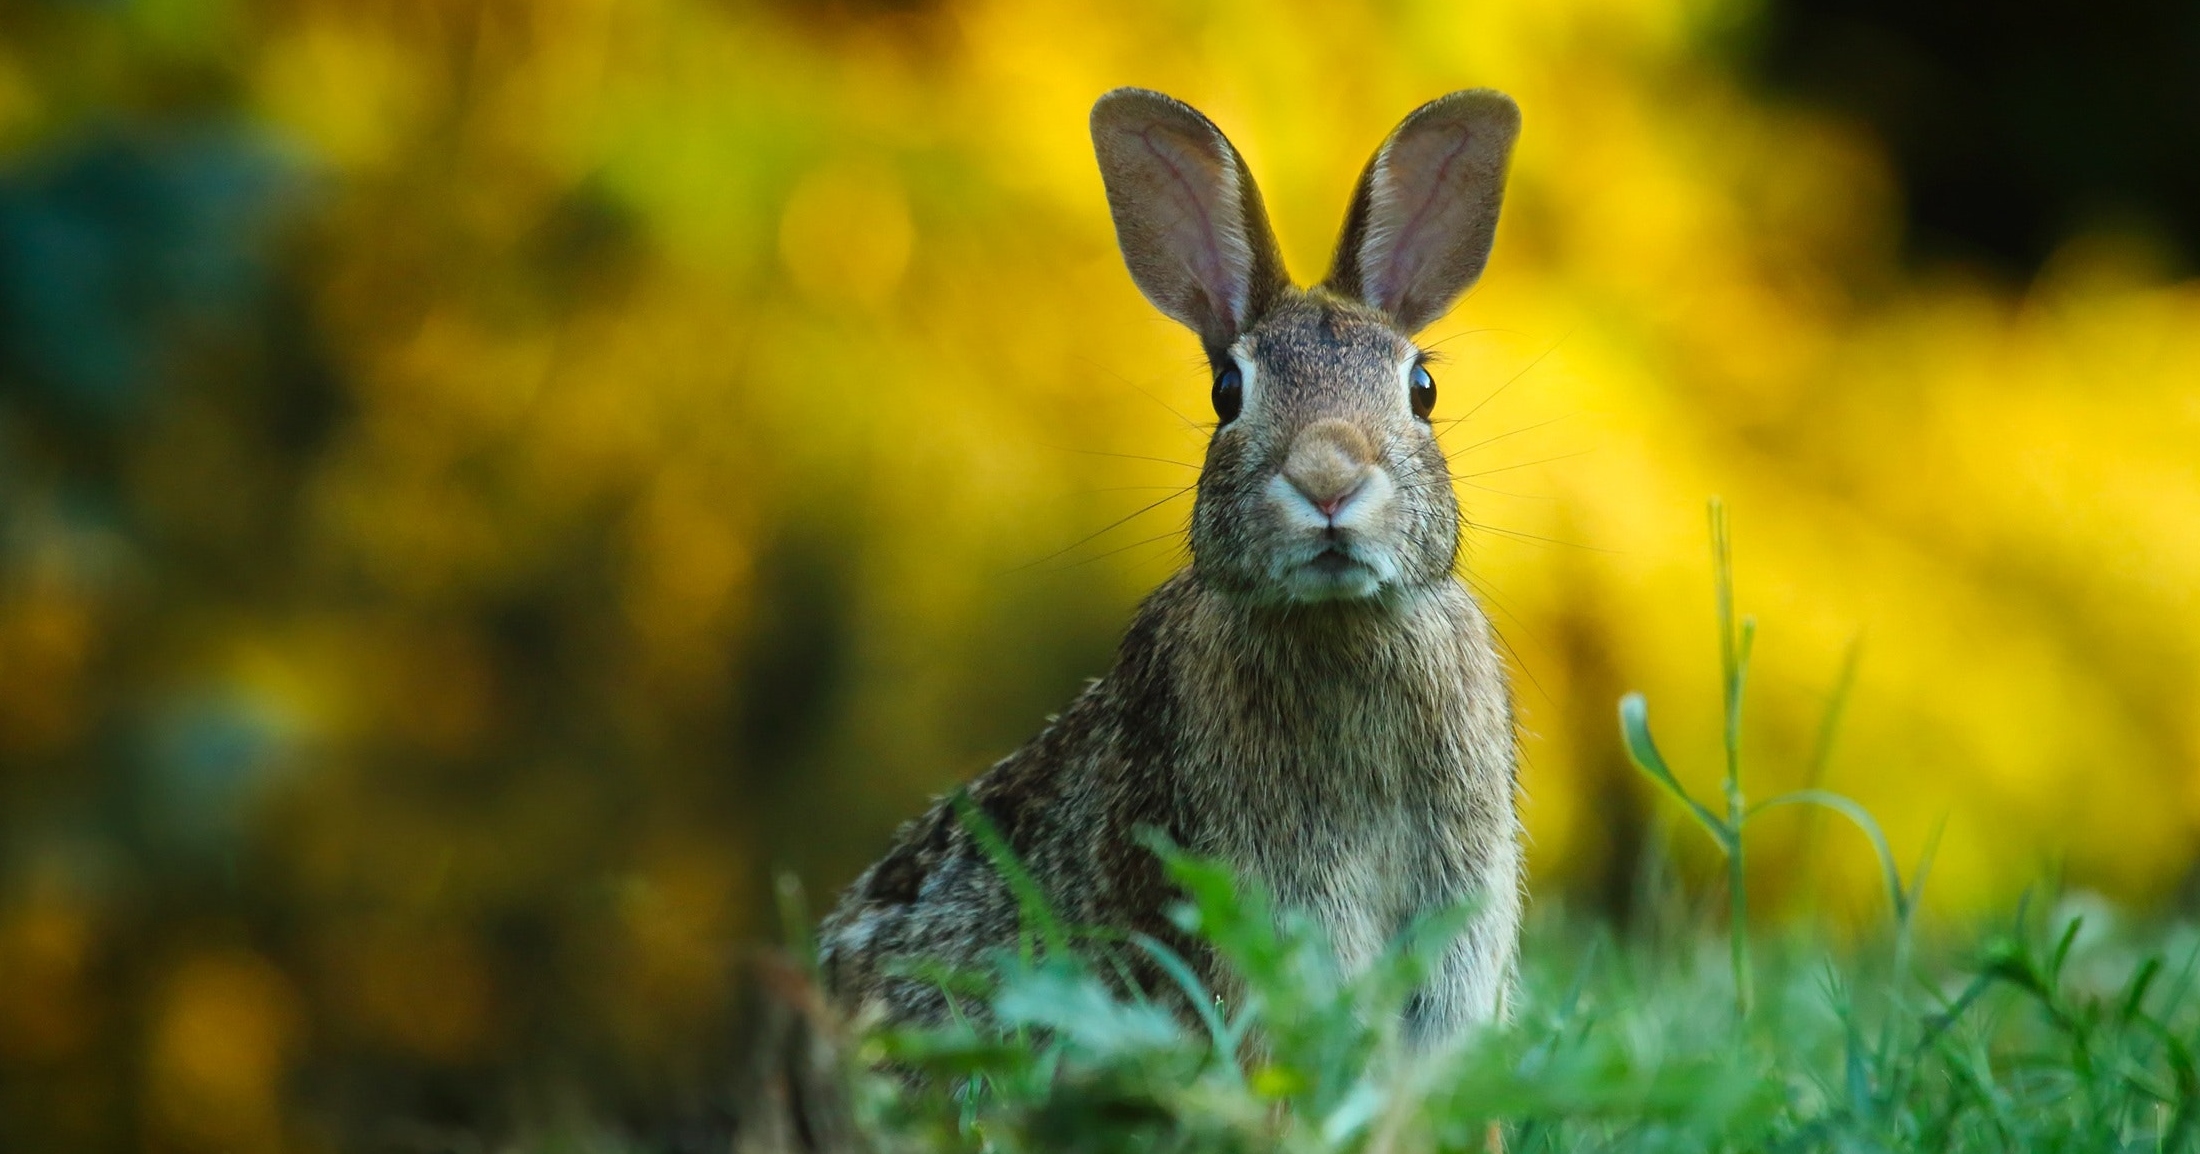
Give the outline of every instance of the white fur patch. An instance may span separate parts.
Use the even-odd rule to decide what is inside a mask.
[[[1411,407],[1411,393],[1414,369],[1422,364],[1422,354],[1416,347],[1399,363],[1397,373],[1399,391],[1402,405],[1410,411]]]
[[[1254,256],[1244,224],[1246,208],[1241,192],[1235,149],[1217,133],[1215,139],[1222,159],[1217,210],[1213,222],[1216,244],[1228,267],[1225,271],[1229,297],[1227,303],[1234,326],[1243,330],[1250,322],[1250,285],[1254,264]]]
[[[1256,362],[1248,353],[1245,339],[1241,338],[1228,349],[1228,354],[1241,373],[1241,414],[1253,412],[1258,394],[1259,376]]]
[[[1293,600],[1308,602],[1358,599],[1372,596],[1398,579],[1401,570],[1392,548],[1384,540],[1384,521],[1395,503],[1396,487],[1386,469],[1374,467],[1351,502],[1342,509],[1333,526],[1342,531],[1333,540],[1328,533],[1333,523],[1282,474],[1272,475],[1263,490],[1287,540],[1270,562],[1271,575]],[[1318,561],[1322,554],[1341,551],[1353,564],[1340,568]]]
[[[1384,275],[1406,271],[1396,268],[1393,258],[1400,226],[1399,188],[1388,163],[1392,142],[1386,141],[1373,164],[1369,182],[1368,226],[1358,251],[1363,299],[1376,308],[1393,311],[1403,293],[1403,284],[1391,283],[1405,278]]]

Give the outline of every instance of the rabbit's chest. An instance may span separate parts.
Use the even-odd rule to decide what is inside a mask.
[[[1317,832],[1294,850],[1270,855],[1256,870],[1270,881],[1280,907],[1302,909],[1323,925],[1346,972],[1357,972],[1374,959],[1405,925],[1422,911],[1444,870],[1444,848],[1423,824],[1402,813],[1370,818]]]
[[[1327,734],[1283,732],[1258,760],[1265,763],[1251,776],[1235,775],[1237,794],[1211,812],[1221,820],[1217,847],[1238,868],[1259,878],[1271,891],[1279,907],[1303,910],[1325,926],[1348,973],[1360,969],[1418,914],[1464,896],[1468,886],[1468,829],[1475,818],[1461,802],[1470,768],[1447,756],[1449,744],[1418,734],[1343,733],[1334,729]]]
[[[1193,647],[1179,667],[1179,719],[1172,761],[1190,843],[1264,883],[1280,906],[1308,912],[1327,929],[1347,970],[1358,970],[1419,915],[1518,885],[1511,721],[1502,672],[1484,639],[1487,627],[1461,591],[1402,607],[1394,619],[1367,619],[1358,629],[1312,634],[1200,631],[1227,640]]]

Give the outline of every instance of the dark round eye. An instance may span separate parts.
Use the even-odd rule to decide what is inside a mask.
[[[1414,415],[1425,421],[1429,418],[1436,401],[1436,387],[1432,377],[1424,365],[1416,364],[1412,370],[1409,391],[1409,404]]]
[[[1242,405],[1242,374],[1237,365],[1233,364],[1226,367],[1216,376],[1212,391],[1212,403],[1221,424],[1227,425],[1237,417]]]

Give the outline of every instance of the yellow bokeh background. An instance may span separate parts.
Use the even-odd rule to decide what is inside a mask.
[[[282,431],[295,383],[263,340],[182,324],[143,412],[101,441],[122,518],[75,515],[80,447],[34,416],[0,424],[9,548],[0,564],[0,749],[11,813],[0,909],[0,1059],[40,1095],[42,1126],[163,1148],[278,1149],[327,1140],[284,1105],[298,1085],[376,1109],[355,1058],[486,1085],[512,1054],[576,1051],[635,1067],[709,1051],[733,946],[774,932],[768,879],[790,869],[822,904],[932,795],[1013,747],[1105,663],[1135,601],[1178,564],[1208,391],[1194,340],[1141,301],[1119,263],[1084,123],[1094,96],[1121,83],[1161,88],[1208,112],[1248,157],[1298,279],[1321,275],[1353,174],[1400,115],[1454,87],[1501,87],[1526,115],[1496,251],[1480,287],[1430,332],[1469,531],[1467,563],[1516,659],[1535,894],[1611,905],[1670,816],[1619,754],[1614,703],[1635,688],[1692,788],[1716,789],[1717,665],[1704,500],[1722,495],[1736,524],[1738,599],[1760,622],[1746,749],[1753,792],[1801,785],[1847,651],[1859,670],[1824,780],[1876,812],[1905,861],[1942,828],[1927,904],[1969,917],[2052,872],[2139,904],[2171,897],[2200,844],[2200,282],[2177,282],[2143,237],[2078,234],[2027,285],[1901,257],[1900,192],[1880,146],[1862,127],[1764,98],[1735,81],[1719,45],[1754,13],[1738,0],[1411,0],[1375,5],[967,0],[870,6],[650,0],[290,0],[210,6],[174,1],[14,16],[0,56],[0,150],[18,159],[61,150],[88,117],[149,121],[210,108],[268,142],[292,176],[268,240],[280,295],[324,370],[311,437]],[[1857,924],[1879,914],[1876,867],[1862,843],[1782,816],[1762,827],[1760,910]],[[112,731],[207,716],[246,733],[206,822],[170,836],[166,770],[119,768]]]

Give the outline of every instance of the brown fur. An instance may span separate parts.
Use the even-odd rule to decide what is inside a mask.
[[[1460,517],[1441,449],[1407,402],[1415,327],[1458,297],[1485,261],[1517,112],[1496,93],[1456,93],[1409,116],[1365,172],[1328,286],[1304,292],[1288,284],[1244,163],[1204,116],[1159,94],[1121,89],[1096,105],[1093,129],[1128,265],[1148,298],[1202,335],[1219,372],[1243,377],[1243,413],[1218,428],[1205,457],[1191,529],[1193,561],[1142,604],[1111,668],[1034,739],[973,781],[967,795],[1014,851],[1065,924],[1142,931],[1177,946],[1213,989],[1228,994],[1231,979],[1172,929],[1164,913],[1175,897],[1139,833],[1148,828],[1263,883],[1282,907],[1308,911],[1329,932],[1346,973],[1356,972],[1419,914],[1464,901],[1479,902],[1473,921],[1411,1007],[1409,1030],[1428,1041],[1501,1014],[1516,947],[1521,897],[1513,726],[1506,678],[1487,620],[1456,574]],[[890,852],[857,880],[821,930],[826,980],[844,1003],[898,1021],[938,1020],[947,1006],[937,986],[909,972],[924,961],[969,968],[1017,941],[1020,914],[1009,887],[945,801],[901,829]],[[1389,154],[1416,158],[1409,172],[1385,167]]]

